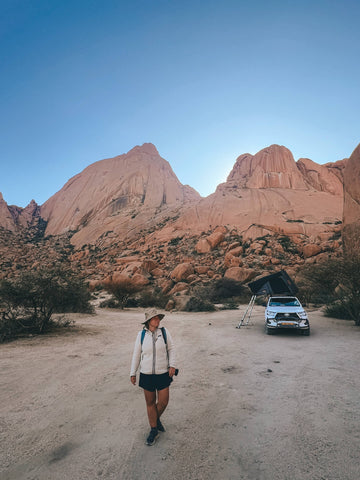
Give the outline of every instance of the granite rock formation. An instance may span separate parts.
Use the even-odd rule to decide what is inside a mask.
[[[296,162],[288,148],[276,145],[265,148],[255,155],[245,154],[238,158],[226,181],[218,187],[213,194],[203,198],[193,189],[180,183],[167,161],[161,158],[153,144],[146,144],[134,148],[124,155],[96,162],[74,177],[58,192],[40,207],[33,201],[24,209],[7,205],[0,194],[0,276],[16,275],[25,269],[67,261],[74,269],[90,280],[93,288],[103,281],[124,276],[144,288],[158,287],[165,294],[173,295],[172,303],[176,305],[196,287],[226,277],[246,282],[265,270],[270,272],[285,268],[293,276],[303,264],[316,262],[341,252],[341,224],[344,203],[344,219],[346,227],[357,223],[359,218],[359,173],[360,155],[358,146],[351,158],[324,165],[318,165],[309,159],[301,159]],[[343,178],[345,174],[345,202],[343,198]]]
[[[344,243],[347,250],[351,253],[359,254],[360,250],[360,145],[358,145],[348,160],[344,173],[344,197],[343,220],[344,227],[343,234]]]
[[[322,166],[316,164],[310,160],[302,160],[297,164],[288,148],[276,145],[272,145],[253,156],[249,154],[240,155],[237,160],[225,183],[218,185],[216,192],[188,208],[185,215],[181,216],[175,225],[179,230],[195,229],[199,231],[219,225],[225,225],[231,228],[236,227],[245,238],[253,239],[259,236],[274,233],[280,233],[300,238],[308,238],[311,242],[317,238],[329,238],[333,235],[335,226],[342,222],[342,181],[341,174],[344,162]]]
[[[126,154],[94,163],[68,181],[64,187],[47,201],[41,208],[41,215],[48,222],[46,235],[55,235],[74,230],[73,243],[78,246],[96,241],[100,236],[109,234],[122,237],[133,236],[143,229],[159,223],[165,218],[176,214],[178,208],[192,201],[200,200],[200,195],[193,189],[180,183],[167,161],[160,157],[155,147],[151,144],[146,144],[134,148]]]

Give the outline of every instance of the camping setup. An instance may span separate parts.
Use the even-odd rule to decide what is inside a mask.
[[[295,295],[299,289],[297,287],[286,272],[283,270],[274,274],[268,275],[248,284],[249,287],[253,295]]]
[[[255,302],[257,296],[264,295],[294,295],[297,293],[298,289],[296,285],[285,271],[282,270],[274,274],[268,275],[248,284],[248,286],[252,292],[252,296],[245,312],[241,320],[236,328],[239,328],[243,325],[248,325]],[[245,323],[246,316],[247,318]]]

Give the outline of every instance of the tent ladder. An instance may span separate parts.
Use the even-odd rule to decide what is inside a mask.
[[[244,325],[247,326],[249,323],[256,298],[256,295],[252,295],[252,296],[245,312],[241,320],[237,326],[236,328],[239,328]]]

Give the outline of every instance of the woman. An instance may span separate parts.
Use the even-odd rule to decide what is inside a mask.
[[[145,313],[144,329],[138,333],[135,343],[131,366],[130,379],[132,384],[136,386],[136,373],[140,365],[140,375],[139,384],[144,390],[148,418],[151,429],[145,444],[152,446],[155,442],[159,431],[164,432],[165,429],[160,420],[161,416],[168,404],[169,398],[169,386],[175,373],[175,356],[174,345],[170,334],[168,330],[164,328],[159,328],[160,322],[165,315],[159,313],[154,309]]]

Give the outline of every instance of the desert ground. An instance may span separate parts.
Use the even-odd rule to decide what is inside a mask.
[[[162,322],[170,331],[176,343],[180,372],[172,384],[170,403],[162,418],[166,430],[152,447],[143,444],[149,430],[142,390],[128,381],[133,344],[144,313],[137,310],[126,311],[98,310],[96,315],[73,315],[77,326],[67,333],[20,339],[0,346],[0,478],[4,480],[178,479],[185,480],[219,479],[258,480],[358,480],[360,476],[360,386],[359,363],[360,330],[351,322],[325,318],[320,311],[310,311],[311,337],[306,337],[284,332],[274,336],[265,335],[263,325],[264,307],[256,306],[249,326],[235,329],[246,306],[236,311],[220,311],[212,313],[168,313]]]

